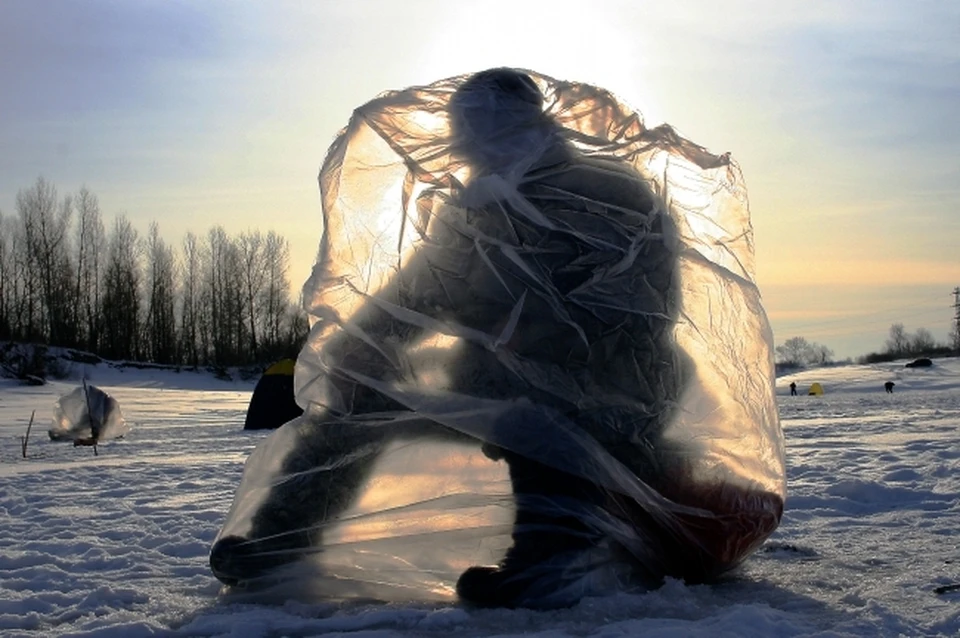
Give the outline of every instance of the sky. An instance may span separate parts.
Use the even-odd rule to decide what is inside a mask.
[[[153,220],[170,243],[220,224],[230,232],[275,230],[290,239],[294,288],[308,276],[321,233],[317,172],[328,147],[353,110],[381,92],[495,66],[512,66],[606,87],[641,112],[650,126],[665,122],[715,153],[730,152],[742,169],[749,192],[757,254],[757,277],[778,345],[794,335],[825,344],[841,359],[882,349],[891,323],[902,322],[910,332],[922,326],[946,342],[953,314],[953,288],[960,285],[960,118],[960,3],[876,0],[763,2],[696,0],[657,3],[634,0],[567,1],[340,0],[305,2],[65,0],[0,0],[0,213],[14,216],[16,193],[43,175],[64,195],[85,185],[98,196],[106,221],[123,212],[144,235]]]

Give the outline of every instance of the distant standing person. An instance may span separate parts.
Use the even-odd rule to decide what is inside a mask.
[[[892,394],[895,383],[891,381],[889,381],[884,384],[884,386],[886,393],[888,393]]]
[[[797,394],[797,385],[795,382],[791,382],[789,386],[791,396],[796,396]]]

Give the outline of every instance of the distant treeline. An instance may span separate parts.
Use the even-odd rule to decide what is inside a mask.
[[[899,359],[921,357],[941,357],[953,355],[960,349],[960,344],[956,343],[950,345],[936,342],[930,331],[925,328],[919,328],[913,333],[907,332],[903,323],[893,323],[890,328],[884,351],[869,353],[859,358],[858,363],[876,363],[892,361]]]
[[[307,333],[306,315],[289,298],[289,242],[272,231],[263,234],[257,229],[231,236],[220,226],[213,227],[203,238],[188,232],[179,248],[168,245],[160,236],[158,225],[152,222],[146,237],[141,237],[124,214],[116,217],[107,233],[96,195],[86,188],[60,198],[54,185],[40,177],[33,186],[18,191],[15,215],[0,215],[0,340],[44,344],[84,350],[108,359],[197,366],[233,366],[266,362],[297,353]]]
[[[960,327],[955,330],[951,345],[936,342],[931,332],[925,328],[919,328],[913,333],[908,332],[903,323],[894,323],[890,328],[883,352],[872,352],[857,358],[857,362],[863,364],[886,362],[900,359],[926,357],[942,357],[960,354]],[[827,366],[834,363],[832,349],[800,336],[790,338],[775,348],[777,374],[811,366]],[[958,326],[960,326],[960,315],[958,315]],[[849,359],[842,363],[851,363]]]

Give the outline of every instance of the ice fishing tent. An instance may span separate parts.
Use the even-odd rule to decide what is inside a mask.
[[[283,359],[270,366],[264,373],[254,389],[246,415],[244,426],[244,430],[274,429],[301,415],[304,411],[296,404],[294,392],[294,374],[295,362],[291,359]]]
[[[702,582],[736,566],[779,525],[785,494],[784,446],[775,403],[772,335],[754,278],[754,252],[746,190],[737,164],[681,137],[667,125],[647,129],[640,116],[601,88],[502,68],[386,94],[358,108],[327,154],[320,176],[323,229],[318,259],[302,295],[312,331],[297,361],[295,392],[306,413],[272,433],[250,455],[230,510],[210,552],[211,571],[226,584],[248,586],[277,579],[297,592],[337,598],[463,599],[484,605],[554,606],[588,594],[662,582],[665,576]]]
[[[819,396],[825,394],[822,385],[818,382],[814,382],[811,386],[808,392],[808,396]]]
[[[96,386],[86,384],[59,398],[55,405],[52,425],[48,432],[50,439],[56,441],[79,441],[95,443],[122,437],[131,430],[123,417],[118,402],[111,396]]]

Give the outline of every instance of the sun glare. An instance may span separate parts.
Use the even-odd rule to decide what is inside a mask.
[[[524,68],[565,80],[580,81],[600,85],[629,100],[650,99],[640,68],[645,57],[644,49],[646,40],[641,34],[627,33],[612,11],[590,10],[588,29],[584,27],[584,4],[565,0],[551,3],[521,3],[513,2],[485,3],[480,7],[473,3],[456,3],[446,16],[440,18],[431,32],[430,43],[418,65],[424,81],[501,66]],[[631,105],[641,109],[650,107],[649,102]]]

